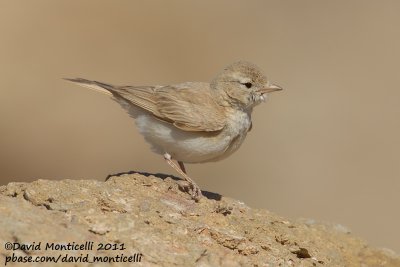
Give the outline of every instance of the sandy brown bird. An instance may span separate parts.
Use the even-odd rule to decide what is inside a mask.
[[[269,82],[266,77],[258,67],[249,62],[239,61],[228,66],[209,83],[197,82],[187,82],[174,85],[158,86],[116,86],[104,83],[80,78],[74,79],[66,79],[77,84],[109,95],[116,101],[135,119],[137,127],[147,142],[151,144],[153,151],[163,156],[166,161],[189,183],[189,188],[193,199],[198,200],[201,196],[201,190],[187,174],[183,163],[201,163],[221,160],[235,152],[241,145],[252,126],[251,113],[256,105],[266,100],[268,93],[283,89]],[[173,160],[178,161],[177,165]]]

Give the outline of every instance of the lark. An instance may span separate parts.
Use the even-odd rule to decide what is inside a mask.
[[[259,68],[254,64],[243,61],[238,61],[224,68],[210,83],[200,82],[186,82],[173,85],[145,86],[117,86],[101,82],[79,78],[73,79],[66,79],[79,85],[105,94],[111,97],[124,108],[135,121],[139,131],[150,145],[153,151],[163,156],[166,162],[178,172],[188,183],[188,190],[194,200],[198,201],[202,195],[200,188],[187,174],[184,163],[199,163],[219,161],[227,157],[238,150],[252,127],[251,115],[254,107],[267,99],[269,93],[283,89],[279,86],[271,83]]]

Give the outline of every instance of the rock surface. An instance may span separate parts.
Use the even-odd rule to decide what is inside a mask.
[[[343,226],[322,224],[311,221],[291,221],[264,210],[253,209],[236,200],[209,193],[197,203],[190,199],[189,195],[180,191],[176,181],[168,177],[159,178],[152,175],[146,176],[136,173],[110,177],[106,182],[91,180],[65,180],[59,181],[39,180],[32,183],[12,183],[0,187],[0,264],[10,261],[13,254],[15,262],[28,257],[47,256],[61,257],[58,263],[14,263],[8,262],[6,266],[200,266],[400,266],[400,258],[392,252],[369,247],[365,242],[353,236]],[[84,258],[92,262],[95,256],[101,256],[103,260],[111,260],[118,261],[118,255],[122,258],[128,256],[140,257],[140,263],[116,262],[110,264],[86,263]],[[14,249],[5,250],[6,242],[11,242]],[[108,250],[98,250],[100,244],[107,244]],[[72,255],[78,263],[64,263],[73,260]],[[31,248],[26,245],[35,245],[36,249]],[[93,248],[84,245],[93,244]]]

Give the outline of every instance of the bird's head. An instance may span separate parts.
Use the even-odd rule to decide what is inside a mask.
[[[211,83],[211,87],[216,90],[222,90],[225,94],[224,100],[237,108],[245,110],[250,110],[258,104],[266,100],[269,93],[282,90],[282,88],[268,81],[267,77],[262,72],[256,65],[245,61],[238,61],[226,67],[222,72],[217,75]]]

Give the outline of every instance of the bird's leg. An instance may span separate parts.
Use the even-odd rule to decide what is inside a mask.
[[[168,164],[176,170],[179,174],[183,176],[183,177],[189,184],[192,190],[191,195],[194,200],[198,201],[202,195],[200,188],[197,185],[186,173],[183,163],[178,161],[179,167],[176,163],[175,164],[171,158],[171,155],[167,153],[165,153],[164,156],[164,158]]]
[[[187,174],[184,164],[182,161],[178,161],[179,166],[182,171],[186,174]]]
[[[180,183],[179,185],[182,189],[183,191],[190,192],[191,185],[190,183],[186,181],[181,181],[185,183]],[[178,164],[181,170],[186,174],[187,174],[184,164],[182,161],[176,161]]]

